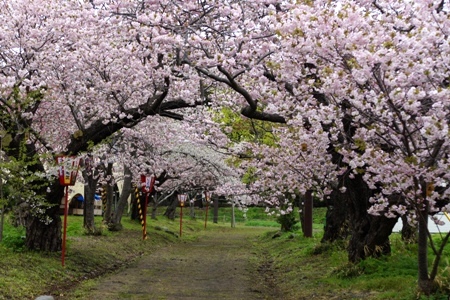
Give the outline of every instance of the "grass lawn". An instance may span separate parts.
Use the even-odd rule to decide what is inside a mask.
[[[262,264],[268,266],[276,279],[278,287],[286,293],[285,299],[419,299],[448,300],[448,294],[438,294],[428,298],[417,294],[417,245],[404,245],[397,233],[391,236],[392,252],[390,256],[377,259],[368,259],[357,265],[348,265],[345,243],[329,245],[320,243],[323,229],[325,209],[321,208],[314,210],[314,237],[305,239],[299,230],[274,236],[280,227],[273,216],[267,216],[262,208],[250,208],[246,211],[235,208],[235,216],[238,227],[265,226],[269,232],[255,244],[255,251]],[[171,221],[162,216],[162,207],[156,220],[147,219],[148,240],[143,241],[141,224],[124,216],[122,222],[125,230],[118,232],[109,232],[105,228],[100,236],[88,236],[84,234],[82,216],[68,216],[68,234],[65,267],[61,267],[61,253],[41,253],[28,251],[23,248],[24,229],[11,227],[6,219],[3,240],[0,244],[0,299],[32,299],[37,296],[52,291],[65,291],[77,282],[96,277],[130,263],[145,254],[172,243],[182,242],[187,243],[194,242],[198,233],[205,229],[205,210],[195,209],[195,220],[189,217],[189,207],[183,209],[183,236],[179,239],[179,219]],[[231,226],[231,208],[223,208],[219,209],[218,224],[213,223],[213,210],[211,206],[208,213],[207,230],[214,230],[226,226]],[[447,246],[439,275],[439,281],[443,288],[449,288],[450,276],[450,246]],[[101,217],[97,217],[96,222],[101,227]]]

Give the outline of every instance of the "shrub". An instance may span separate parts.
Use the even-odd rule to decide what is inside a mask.
[[[281,223],[281,230],[284,231],[293,231],[295,230],[294,225],[298,223],[299,222],[295,220],[295,217],[293,213],[288,214],[280,215],[277,219],[277,221],[280,225]]]

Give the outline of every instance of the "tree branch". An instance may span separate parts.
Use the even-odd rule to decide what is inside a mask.
[[[152,115],[156,115],[160,113],[160,106],[168,94],[170,81],[166,77],[162,93],[155,95],[147,100],[147,102],[137,107],[121,111],[120,113],[111,114],[110,120],[103,118],[92,123],[89,127],[82,131],[82,135],[72,136],[70,142],[67,147],[68,151],[72,154],[76,154],[87,150],[90,144],[97,144],[114,133],[123,128],[129,128],[134,126],[140,122],[145,117]],[[120,119],[119,116],[122,112],[128,117]],[[111,121],[115,119],[120,121]]]

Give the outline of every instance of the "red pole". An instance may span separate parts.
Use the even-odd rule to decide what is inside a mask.
[[[208,213],[208,208],[209,206],[207,201],[206,205],[206,209],[205,222],[204,227],[206,230],[207,225]]]
[[[144,210],[144,217],[143,215],[144,220],[143,231],[143,240],[147,239],[146,225],[146,221],[147,209],[149,193],[146,193],[146,198],[144,207],[143,212]]]
[[[61,256],[62,265],[64,268],[65,256],[66,237],[67,220],[68,210],[68,186],[66,186],[65,189],[65,195],[64,212],[64,216],[63,233],[62,252],[62,258]]]
[[[181,206],[180,217],[180,238],[182,235],[182,222],[183,210],[183,206]]]

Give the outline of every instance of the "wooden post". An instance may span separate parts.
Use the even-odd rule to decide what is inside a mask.
[[[309,190],[305,193],[304,205],[303,209],[304,219],[304,232],[303,232],[305,237],[312,237],[313,235],[313,231],[312,227],[313,221],[312,215],[313,211],[313,205],[312,192],[313,191]]]

